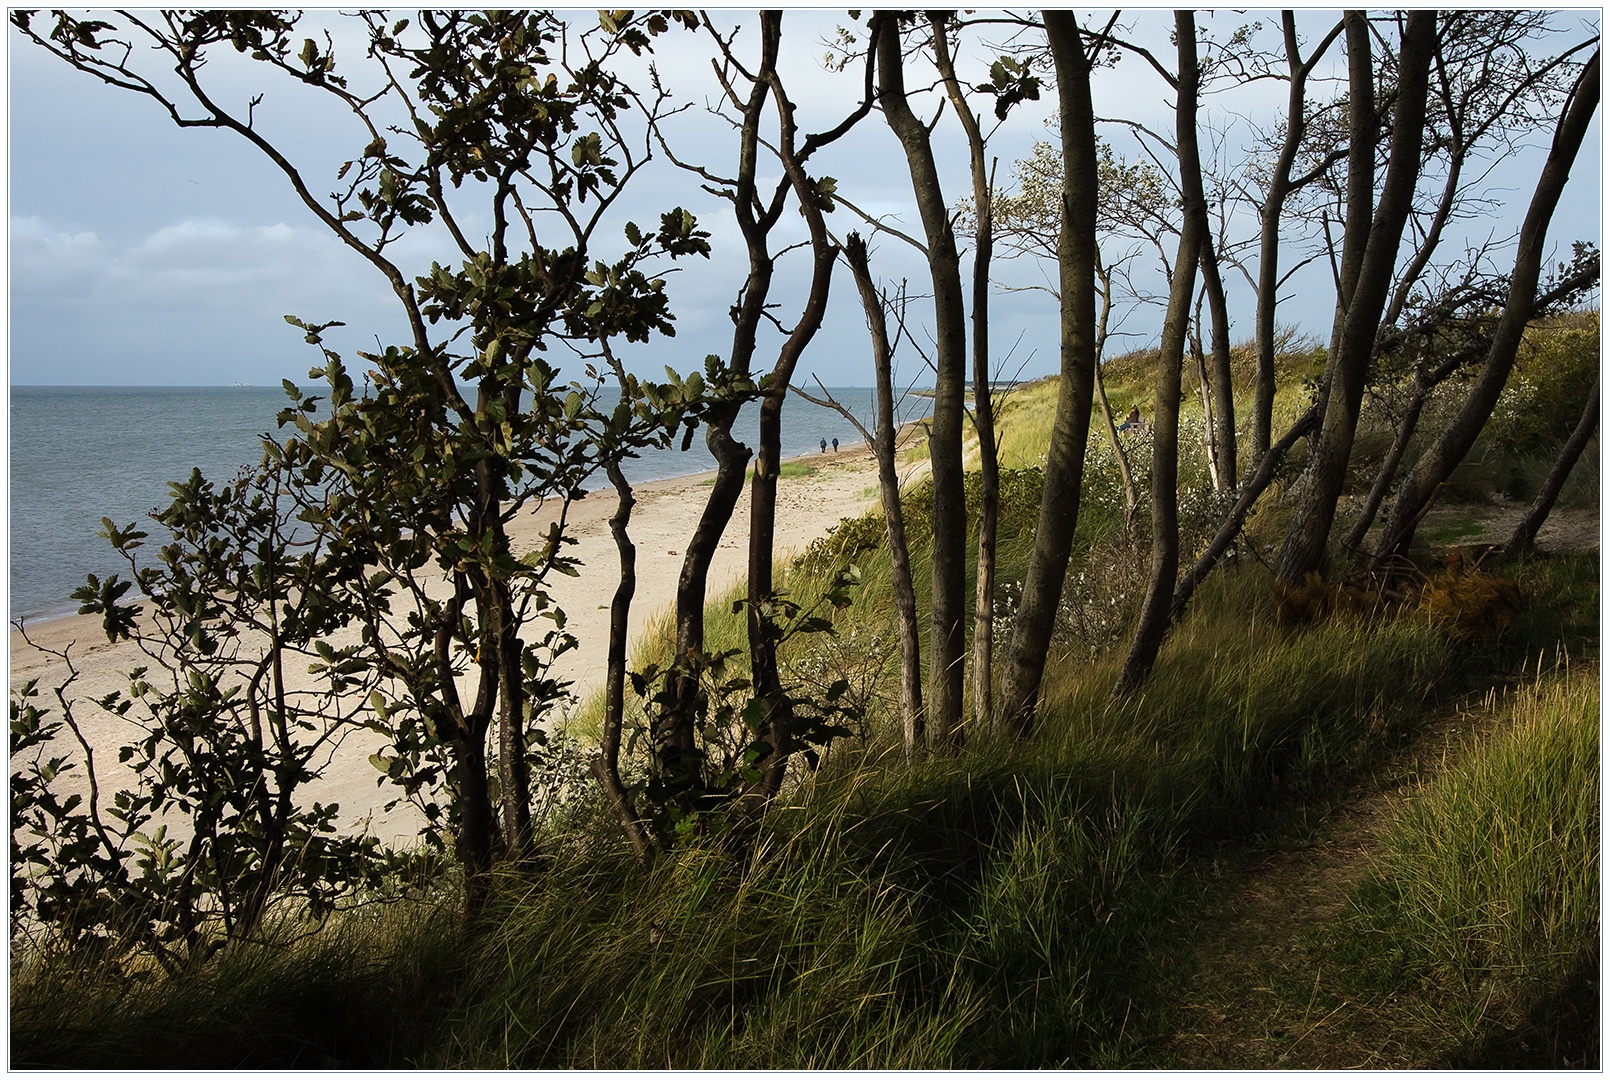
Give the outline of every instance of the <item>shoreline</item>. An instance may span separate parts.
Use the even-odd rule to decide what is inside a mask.
[[[576,541],[567,551],[583,564],[579,577],[552,576],[548,593],[566,614],[566,627],[578,645],[553,663],[552,677],[569,681],[575,708],[604,685],[610,604],[618,579],[618,556],[608,524],[617,504],[610,487],[569,504],[566,532]],[[636,644],[646,627],[673,605],[686,544],[705,505],[714,469],[699,473],[635,484],[631,536],[637,548],[637,586],[629,622],[629,641]],[[779,478],[775,548],[779,560],[798,553],[841,520],[877,506],[877,470],[870,448],[859,440],[853,445],[786,458],[785,463],[815,466],[812,474]],[[418,813],[405,803],[388,812],[383,807],[397,789],[377,786],[378,775],[368,759],[380,736],[352,731],[330,757],[324,780],[308,789],[308,798],[340,804],[339,828],[346,833],[368,831],[386,843],[411,843],[419,827]],[[151,661],[132,642],[107,643],[97,616],[74,614],[25,622],[27,636],[44,648],[69,652],[77,676],[68,698],[86,703],[128,686],[124,672]],[[60,713],[51,691],[69,676],[66,663],[37,649],[13,625],[9,653],[9,685],[13,692],[31,679],[38,679],[41,708]],[[717,596],[742,578],[747,566],[750,486],[746,484],[710,569],[707,597]],[[119,747],[134,735],[134,725],[87,704],[76,719],[95,752],[104,790],[120,785],[107,782]],[[510,524],[510,537],[517,555],[534,547],[558,512],[553,506],[531,510]]]

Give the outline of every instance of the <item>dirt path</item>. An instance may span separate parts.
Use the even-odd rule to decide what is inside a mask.
[[[1183,1068],[1278,1069],[1369,1069],[1437,1067],[1431,1049],[1405,1040],[1405,1025],[1393,1023],[1393,1000],[1358,1000],[1342,994],[1335,971],[1311,944],[1311,935],[1344,914],[1349,894],[1370,874],[1385,829],[1429,779],[1443,772],[1474,739],[1496,730],[1498,714],[1480,708],[1478,698],[1474,709],[1457,708],[1444,713],[1389,760],[1366,789],[1329,809],[1309,835],[1286,839],[1227,872],[1231,879],[1199,922],[1195,954],[1196,971],[1181,999],[1173,1004],[1181,1024],[1169,1041],[1168,1052]]]

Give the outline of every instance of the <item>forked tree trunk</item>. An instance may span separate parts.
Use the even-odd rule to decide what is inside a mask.
[[[780,351],[760,410],[759,445],[751,491],[748,634],[753,685],[766,702],[765,730],[771,753],[758,764],[764,778],[749,799],[752,808],[774,797],[781,788],[789,756],[793,753],[792,701],[781,685],[776,648],[777,636],[764,611],[775,594],[774,551],[777,486],[780,462],[781,413],[786,394],[801,355],[814,337],[825,315],[837,250],[827,232],[813,182],[797,159],[794,106],[788,99],[774,63],[781,36],[781,12],[761,12],[761,24],[769,60],[761,77],[770,80],[780,122],[776,151],[808,227],[812,255],[812,274],[805,306]]]
[[[1013,630],[996,713],[996,726],[1025,736],[1031,732],[1079,512],[1081,486],[1092,408],[1096,361],[1095,338],[1097,159],[1089,58],[1073,15],[1065,10],[1045,10],[1042,16],[1056,69],[1064,163],[1063,191],[1058,252],[1060,308],[1060,381],[1034,545]]]
[[[1270,448],[1272,437],[1272,416],[1276,388],[1275,365],[1275,320],[1281,276],[1279,272],[1280,229],[1286,200],[1294,188],[1291,173],[1305,133],[1306,81],[1314,65],[1341,32],[1343,24],[1338,22],[1306,61],[1302,58],[1293,11],[1287,10],[1281,16],[1290,82],[1288,93],[1285,139],[1273,170],[1261,211],[1259,264],[1255,324],[1256,378],[1250,438],[1250,461],[1261,463]]]
[[[1304,495],[1280,554],[1277,575],[1282,583],[1293,584],[1322,569],[1330,530],[1345,481],[1370,361],[1419,172],[1429,70],[1437,21],[1435,11],[1415,10],[1405,15],[1390,155],[1379,205],[1371,216],[1367,199],[1358,200],[1353,176],[1349,181],[1349,210],[1338,315],[1345,313],[1333,335],[1336,348],[1328,363],[1320,433],[1308,470]],[[1355,31],[1364,15],[1347,13],[1351,90],[1357,98],[1373,80],[1368,27]],[[1372,109],[1369,118],[1355,111],[1351,140],[1374,148],[1376,124]],[[1350,253],[1362,247],[1349,282]],[[1359,163],[1362,155],[1350,154],[1350,169]],[[1368,239],[1361,244],[1359,231],[1367,231]]]
[[[927,700],[927,729],[932,747],[952,747],[960,740],[964,693],[964,655],[966,509],[961,455],[966,363],[966,323],[957,247],[934,156],[927,125],[912,112],[906,97],[901,40],[892,11],[874,15],[880,98],[885,117],[904,148],[918,210],[923,223],[930,274],[934,290],[936,367],[933,414],[929,442],[933,492],[932,584],[930,602],[930,666]]]
[[[1522,226],[1509,293],[1483,367],[1458,413],[1405,479],[1394,502],[1373,561],[1375,567],[1406,556],[1416,527],[1438,490],[1464,458],[1488,420],[1509,377],[1524,330],[1534,310],[1547,229],[1600,99],[1598,50],[1582,70],[1565,107]]]
[[[1133,691],[1148,678],[1169,627],[1179,559],[1178,514],[1178,437],[1182,366],[1197,266],[1209,237],[1196,127],[1200,79],[1194,13],[1177,10],[1175,35],[1178,47],[1176,142],[1179,155],[1183,218],[1173,280],[1160,343],[1157,367],[1153,425],[1151,578],[1133,643],[1112,692],[1115,698]]]

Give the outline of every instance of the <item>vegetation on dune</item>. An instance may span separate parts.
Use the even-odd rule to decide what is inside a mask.
[[[763,12],[753,44],[693,12],[601,12],[595,28],[539,12],[361,14],[365,61],[298,34],[299,16],[249,11],[118,16],[119,23],[15,12],[16,32],[82,72],[153,99],[184,125],[226,128],[264,151],[319,221],[388,280],[411,330],[408,342],[361,356],[376,369],[361,395],[325,337],[337,324],[290,320],[320,352],[322,395],[295,388],[260,467],[221,487],[196,473],[155,518],[172,542],[106,521],[132,579],[89,580],[78,597],[113,641],[133,637],[150,661],[118,692],[87,701],[68,650],[59,684],[12,692],[12,1064],[17,1067],[973,1068],[1596,1064],[1598,911],[1597,552],[1535,552],[1536,524],[1558,507],[1597,505],[1598,313],[1581,310],[1600,273],[1589,244],[1545,275],[1538,251],[1597,98],[1597,38],[1541,49],[1554,29],[1543,12],[1348,14],[1303,47],[1291,12],[1265,52],[1252,25],[1219,42],[1178,12],[1172,63],[1125,41],[1175,93],[1183,203],[1095,138],[1091,82],[1116,40],[1064,11],[1013,20],[1040,45],[958,75],[969,16],[878,11],[834,44],[859,96],[834,128],[802,133],[781,69],[783,15]],[[844,239],[877,357],[880,512],[844,522],[785,566],[772,553],[778,481],[816,468],[779,463],[781,402],[826,312],[839,245],[824,219],[848,199],[816,159],[878,106],[903,148],[926,239],[937,377],[923,469],[895,469],[892,352],[915,339],[903,297],[880,293],[861,236]],[[599,224],[649,157],[661,152],[726,202],[749,257],[728,355],[657,384],[628,373],[616,347],[674,332],[663,267],[712,253],[712,235],[679,207],[611,250]],[[1247,183],[1262,185],[1257,334],[1232,346],[1219,264],[1254,243],[1205,218],[1226,182],[1196,158],[1196,95],[1238,72],[1278,75],[1292,95]],[[682,558],[675,607],[641,642],[625,640],[637,576],[627,458],[702,430],[719,467]],[[1361,804],[1386,822],[1331,885],[1335,905],[1258,925],[1249,939],[1282,956],[1268,983],[1238,984],[1208,939],[1249,908],[1232,875],[1279,882],[1264,856],[1326,835]],[[323,199],[255,123],[204,92],[205,63],[232,53],[350,113],[365,144]],[[997,208],[1005,257],[1055,259],[1061,375],[994,394],[986,311]],[[1483,196],[1464,163],[1550,129],[1555,136],[1507,275],[1490,252],[1438,253],[1444,227]],[[630,86],[627,60],[685,31],[712,49],[734,162],[681,161],[662,124],[677,108],[661,85]],[[428,819],[417,851],[344,834],[309,791],[345,738],[376,740],[376,778]],[[575,645],[544,581],[577,571],[613,589],[605,688],[566,729],[552,659]],[[534,553],[515,553],[506,527],[528,503],[569,500],[599,470],[615,489],[615,567],[575,567],[562,515]],[[997,203],[976,102],[1003,118],[1055,79],[1062,144],[1018,165],[1019,191]],[[1328,346],[1276,328],[1282,231],[1311,258],[1335,257],[1338,313]],[[916,70],[929,62],[967,134],[974,196],[962,215],[945,199]],[[1167,330],[1156,347],[1107,356],[1114,308],[1147,304],[1125,269],[1145,254],[1171,269]],[[747,580],[711,604],[707,573],[746,483],[752,540]],[[122,791],[84,732],[94,710],[135,724]],[[785,317],[770,290],[781,259],[797,249],[812,262],[806,298]],[[1319,101],[1306,75],[1336,42],[1346,42],[1348,91]],[[463,258],[416,273],[397,262],[430,230]],[[129,37],[177,61],[177,83],[148,81]],[[1198,1019],[1235,1015],[1235,1046],[1190,1041]],[[1340,1000],[1301,1034],[1252,1025]],[[976,290],[968,336],[959,245],[970,227]],[[732,436],[745,400],[762,408],[756,447]],[[1380,795],[1407,769],[1427,778],[1400,807]],[[1433,756],[1454,715],[1475,728]],[[774,251],[798,213],[809,241]]]

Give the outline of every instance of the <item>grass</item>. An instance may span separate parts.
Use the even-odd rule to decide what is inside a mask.
[[[1164,657],[1146,695],[1114,708],[1104,703],[1114,661],[1054,664],[1042,732],[1026,745],[995,741],[976,731],[967,754],[902,764],[887,730],[833,755],[819,775],[794,787],[746,851],[712,838],[637,869],[597,805],[549,841],[554,861],[538,879],[506,886],[498,916],[467,938],[446,909],[423,905],[343,917],[302,942],[249,947],[188,983],[140,985],[94,970],[64,982],[61,968],[21,970],[13,985],[13,1064],[155,1067],[163,1060],[212,1067],[753,1068],[925,1068],[1122,1066],[1140,1061],[1146,1040],[1167,1029],[1175,954],[1153,948],[1200,901],[1203,867],[1273,832],[1304,827],[1308,809],[1368,770],[1440,700],[1505,668],[1502,654],[1457,643],[1410,612],[1380,622],[1337,621],[1294,635],[1274,625],[1261,570],[1213,578]],[[1558,635],[1558,621],[1540,619],[1526,632],[1540,639]],[[1571,788],[1562,783],[1526,796],[1541,805]]]
[[[1327,944],[1348,956],[1355,985],[1375,997],[1401,996],[1420,1043],[1456,1067],[1501,1068],[1541,1064],[1597,1068],[1597,984],[1600,928],[1599,695],[1597,666],[1540,679],[1501,710],[1502,729],[1495,738],[1451,748],[1458,764],[1430,784],[1396,821],[1386,838],[1377,873],[1354,894],[1352,910]]]
[[[819,471],[816,465],[801,461],[784,461],[779,465],[778,476],[783,479],[803,478],[815,475]],[[754,469],[751,465],[745,472],[745,482],[752,481],[754,477]],[[700,486],[709,487],[714,485],[714,477],[699,481]]]
[[[905,762],[894,723],[887,553],[876,545],[855,555],[867,583],[838,617],[839,634],[793,640],[784,662],[806,684],[846,677],[866,711],[864,738],[835,746],[816,775],[797,777],[752,836],[710,835],[638,868],[593,789],[545,824],[543,872],[502,882],[492,916],[468,928],[440,898],[339,915],[321,928],[286,926],[183,980],[144,980],[113,963],[80,957],[13,957],[13,1067],[680,1068],[1007,1068],[1156,1066],[1194,957],[1185,929],[1206,916],[1222,865],[1244,864],[1274,838],[1303,837],[1455,701],[1598,649],[1598,561],[1587,555],[1523,563],[1516,572],[1529,603],[1498,641],[1462,641],[1416,610],[1339,617],[1296,632],[1275,622],[1268,571],[1248,559],[1205,582],[1142,694],[1113,705],[1106,700],[1122,654],[1080,629],[1103,621],[1121,630],[1137,596],[1113,557],[1121,540],[1109,473],[1094,452],[1074,568],[1035,738],[1014,743],[973,725],[965,752]],[[1597,979],[1597,689],[1593,674],[1569,674],[1488,706],[1505,717],[1502,739],[1459,746],[1456,766],[1394,829],[1378,873],[1312,947],[1345,962],[1347,987],[1371,1001],[1410,1000],[1406,1016],[1449,1063],[1538,1065],[1517,1048],[1541,1031],[1555,1057],[1574,1055],[1590,1019],[1581,1003]],[[1055,385],[1035,383],[1006,397],[1007,465],[1030,463],[1048,435]],[[708,609],[708,647],[741,648],[746,630],[725,596]],[[1143,393],[1145,360],[1120,359],[1108,373],[1115,406]],[[809,607],[826,587],[821,573],[790,566],[782,581],[793,599]],[[1026,516],[1003,540],[1002,576],[1019,575],[1028,551]],[[665,654],[668,622],[637,643],[636,665]],[[919,598],[927,594],[927,558],[913,552]],[[1254,531],[1279,526],[1274,512],[1253,520]]]

